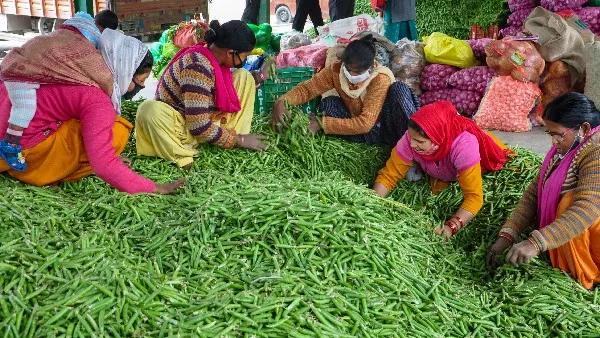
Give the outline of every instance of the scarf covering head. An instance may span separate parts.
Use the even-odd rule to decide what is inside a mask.
[[[537,214],[539,222],[539,229],[542,229],[556,220],[557,211],[561,196],[563,185],[566,179],[569,168],[573,163],[577,154],[600,128],[600,127],[593,128],[581,143],[574,149],[568,152],[552,172],[546,180],[547,171],[550,169],[550,164],[552,160],[557,153],[557,148],[554,144],[547,154],[541,168],[538,183],[538,209]]]
[[[215,80],[214,100],[215,105],[220,112],[235,113],[241,111],[241,104],[237,93],[234,86],[231,69],[225,66],[220,65],[210,50],[202,45],[196,45],[191,47],[185,48],[179,51],[164,70],[163,77],[164,77],[166,73],[171,71],[173,64],[186,55],[192,53],[197,53],[201,54],[208,59],[213,69]]]
[[[65,21],[63,25],[75,27],[83,36],[93,44],[95,48],[98,48],[101,35],[100,31],[96,25],[93,17],[87,13],[83,12],[77,12],[75,16]]]
[[[80,33],[65,29],[59,29],[49,34],[36,37],[25,43],[22,47],[14,48],[7,54],[0,66],[0,80],[4,81],[23,82],[42,84],[59,84],[82,85],[96,87],[102,89],[107,95],[111,96],[113,92],[113,77],[100,52]]]
[[[466,131],[470,133],[476,137],[478,141],[482,168],[486,171],[495,171],[501,169],[507,160],[507,152],[498,146],[491,137],[482,130],[471,120],[459,115],[456,109],[451,102],[445,101],[440,101],[425,106],[420,109],[411,116],[411,120],[421,127],[428,137],[434,144],[439,146],[438,151],[430,155],[418,155],[426,160],[431,161],[440,161],[448,154],[455,139],[462,133]]]
[[[109,29],[105,29],[101,35],[99,49],[105,61],[113,76],[113,89],[111,99],[116,111],[120,114],[121,102],[121,98],[127,91],[133,79],[134,73],[146,55],[149,49],[140,41],[132,37],[126,36],[121,32]]]

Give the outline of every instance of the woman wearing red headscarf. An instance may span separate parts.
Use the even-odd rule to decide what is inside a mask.
[[[483,205],[482,172],[500,170],[506,162],[509,151],[505,145],[482,130],[472,121],[459,115],[455,107],[449,101],[440,101],[423,107],[411,116],[408,126],[408,130],[393,149],[389,160],[376,179],[373,188],[378,195],[385,196],[396,186],[397,182],[405,177],[413,163],[417,163],[430,178],[430,185],[434,193],[438,193],[447,186],[449,182],[458,181],[462,191],[464,199],[460,207],[445,223],[444,228],[438,229],[438,233],[450,237],[471,221]]]

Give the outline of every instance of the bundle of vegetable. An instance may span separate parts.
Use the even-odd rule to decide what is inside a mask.
[[[476,91],[484,94],[489,83],[496,74],[491,68],[484,66],[475,66],[477,67],[468,68],[457,72],[450,76],[448,80],[449,85],[458,89],[472,91]]]
[[[600,7],[585,7],[576,13],[578,17],[579,17],[581,21],[585,23],[593,33],[600,36]]]
[[[448,79],[455,73],[461,69],[455,67],[446,65],[438,64],[430,64],[425,66],[421,75],[421,85],[422,89],[428,91],[433,90],[444,89],[449,88]]]
[[[170,62],[177,53],[179,52],[180,48],[171,43],[167,43],[163,45],[160,59],[155,62],[152,69],[152,73],[155,78],[160,78],[165,68]]]
[[[558,12],[566,10],[573,10],[578,11],[584,4],[588,2],[588,0],[541,0],[541,6],[553,12]]]
[[[482,98],[482,94],[476,91],[453,89],[440,89],[438,90],[429,91],[424,93],[419,97],[421,105],[427,105],[442,100],[449,101],[453,103],[453,104],[462,115],[471,116],[477,111]]]
[[[178,336],[220,337],[224,336],[299,337],[484,336],[597,335],[600,322],[597,300],[599,292],[584,292],[572,279],[538,261],[522,268],[505,268],[491,281],[482,266],[488,244],[497,236],[497,229],[517,201],[523,189],[537,173],[540,159],[528,152],[517,150],[518,156],[501,171],[485,176],[484,183],[486,205],[472,224],[459,232],[457,239],[446,244],[432,234],[432,225],[441,223],[460,203],[462,198],[456,183],[437,196],[432,196],[426,183],[402,182],[389,199],[380,199],[362,185],[368,184],[389,153],[378,148],[348,143],[331,137],[305,135],[304,120],[293,121],[291,131],[274,139],[270,149],[264,153],[203,147],[185,190],[173,196],[125,196],[93,177],[55,189],[24,186],[4,176],[0,177],[3,194],[0,198],[0,314],[0,330],[6,337],[49,336],[121,336],[153,337]],[[157,181],[180,177],[182,172],[163,160],[133,156],[135,170]],[[323,166],[314,173],[297,171],[298,164]],[[130,118],[137,105],[127,101],[125,115]],[[266,120],[257,121],[258,131],[266,131]],[[410,203],[415,212],[398,202]],[[361,169],[371,167],[369,176]]]
[[[469,39],[469,27],[473,24],[478,24],[485,27],[498,23],[498,16],[503,10],[506,0],[492,0],[488,1],[472,0],[450,1],[428,0],[417,0],[416,6],[417,16],[416,22],[418,31],[420,36],[427,36],[434,32],[441,32],[460,39]]]

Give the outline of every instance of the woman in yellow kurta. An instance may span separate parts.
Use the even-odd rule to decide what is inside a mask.
[[[568,93],[556,99],[546,107],[543,116],[548,133],[552,139],[553,146],[548,153],[538,175],[525,191],[519,203],[500,231],[498,240],[489,251],[486,263],[491,273],[497,267],[497,256],[509,248],[505,262],[515,265],[528,263],[531,259],[547,251],[553,266],[569,273],[586,288],[592,288],[595,283],[600,283],[600,132],[600,113],[591,100],[579,93]],[[533,229],[528,238],[513,245],[523,232]]]
[[[454,106],[448,101],[440,101],[423,107],[411,116],[408,126],[408,130],[392,151],[391,157],[376,179],[373,188],[379,196],[386,196],[396,185],[398,181],[404,178],[413,164],[417,163],[430,177],[430,184],[433,192],[438,193],[452,181],[458,181],[463,193],[464,199],[462,204],[455,214],[446,221],[444,227],[437,230],[449,238],[471,221],[483,205],[482,172],[500,170],[507,160],[507,152],[506,147],[483,131],[472,121],[459,115]]]
[[[196,147],[201,143],[206,142],[225,148],[230,148],[235,146],[257,150],[266,149],[262,136],[249,134],[254,110],[256,83],[250,72],[240,68],[254,47],[256,40],[253,33],[244,22],[234,20],[221,25],[216,21],[210,22],[211,29],[204,35],[209,48],[198,45],[180,51],[166,68],[159,83],[155,100],[145,101],[138,109],[136,121],[136,144],[138,155],[157,156],[176,163],[179,167],[190,168],[193,163],[193,157],[198,154]],[[230,68],[236,68],[232,73]]]

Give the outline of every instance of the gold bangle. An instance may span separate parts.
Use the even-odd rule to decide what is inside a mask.
[[[536,249],[539,255],[541,252],[540,247],[538,245],[535,241],[535,239],[534,241],[531,237],[527,239],[529,240],[528,241],[533,244]]]
[[[502,232],[500,234],[499,232],[499,237],[505,238],[512,242],[514,242],[514,238],[510,235],[506,233]]]

